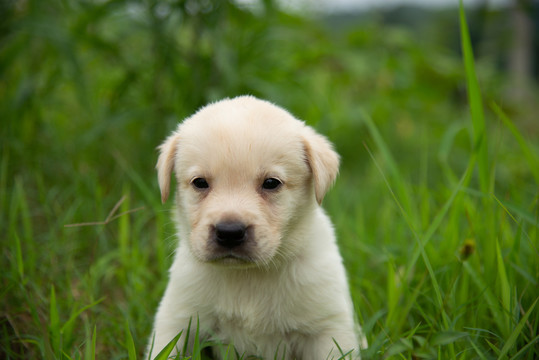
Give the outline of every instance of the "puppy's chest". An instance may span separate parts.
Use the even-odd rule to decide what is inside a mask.
[[[269,335],[280,335],[301,330],[308,317],[305,301],[302,296],[294,291],[284,291],[280,288],[259,282],[248,284],[224,284],[206,306],[208,319],[214,331],[223,334],[242,334],[246,336]]]
[[[213,320],[210,329],[211,335],[225,344],[234,344],[236,351],[245,355],[254,355],[266,358],[273,358],[277,349],[289,351],[293,346],[293,339],[301,332],[302,324],[298,322],[294,309],[287,304],[278,304],[274,301],[269,303],[262,303],[254,299],[248,300],[244,299],[237,301],[235,305],[231,305],[228,301],[216,304],[212,316]],[[278,358],[289,359],[290,357],[283,352]]]
[[[227,334],[244,332],[247,334],[254,334],[285,333],[297,327],[297,314],[298,310],[294,302],[288,299],[267,297],[260,294],[251,294],[242,296],[222,296],[213,304],[210,316],[214,323],[212,327],[217,331]]]

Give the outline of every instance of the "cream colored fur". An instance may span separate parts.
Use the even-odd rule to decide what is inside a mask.
[[[354,358],[359,358],[359,328],[356,324],[345,273],[330,220],[319,205],[338,174],[339,159],[329,141],[281,108],[250,96],[244,96],[209,104],[179,125],[177,130],[161,145],[157,166],[159,183],[163,203],[169,196],[172,173],[176,178],[176,220],[180,240],[170,272],[170,279],[157,313],[148,351],[154,356],[193,319],[193,324],[200,320],[200,337],[234,345],[239,354],[259,356],[268,359],[280,358],[310,360],[338,358],[340,354],[335,345],[335,340],[344,352],[353,351]],[[214,233],[217,224],[228,221],[245,224],[247,229],[246,242],[236,248],[224,249],[217,244]],[[270,178],[278,180],[283,184],[273,191],[263,188],[264,181]],[[194,179],[204,179],[209,186],[205,190],[194,186]],[[178,350],[185,340],[180,338]]]

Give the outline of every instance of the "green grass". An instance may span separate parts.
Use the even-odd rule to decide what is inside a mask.
[[[335,29],[319,21],[282,13],[268,1],[259,15],[225,2],[207,2],[213,6],[197,10],[183,2],[145,1],[70,2],[57,0],[30,0],[13,5],[5,2],[0,27],[0,238],[2,244],[0,295],[0,359],[142,359],[151,329],[153,316],[163,292],[175,242],[170,203],[161,205],[154,167],[157,158],[156,147],[180,120],[208,101],[249,92],[282,105],[326,135],[334,142],[343,160],[340,177],[323,203],[335,224],[351,286],[354,304],[371,346],[362,353],[365,359],[534,359],[539,357],[539,314],[537,310],[539,269],[539,126],[525,120],[535,116],[532,105],[509,101],[502,91],[508,80],[489,57],[475,57],[463,10],[452,13],[460,28],[460,51],[451,48],[447,39],[429,39],[404,28],[383,26],[374,19],[349,28]],[[430,33],[457,34],[459,28],[438,28]],[[222,347],[225,358],[235,359],[233,348]],[[204,358],[199,350],[192,358]],[[168,357],[166,348],[158,358]]]

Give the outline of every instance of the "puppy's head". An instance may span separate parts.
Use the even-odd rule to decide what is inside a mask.
[[[177,183],[177,193],[176,198],[180,236],[187,237],[192,254],[201,261],[234,266],[264,266],[276,263],[278,259],[291,256],[301,247],[296,233],[312,214],[333,182],[338,172],[339,158],[326,139],[281,108],[250,96],[245,96],[218,102],[205,107],[179,125],[178,129],[160,146],[160,154],[157,165],[159,184],[163,203],[167,200],[170,192],[170,177],[175,172]]]

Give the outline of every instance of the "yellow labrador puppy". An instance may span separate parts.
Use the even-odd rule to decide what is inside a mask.
[[[356,324],[345,272],[337,246],[331,222],[319,205],[338,174],[339,157],[325,138],[281,108],[250,96],[241,96],[208,105],[180,124],[175,132],[161,145],[157,168],[162,201],[166,201],[170,193],[172,173],[176,178],[176,220],[180,240],[170,272],[169,283],[157,313],[148,351],[148,356],[155,356],[183,329],[183,334],[178,343],[176,353],[181,350],[185,341],[189,342],[188,355],[194,339],[184,339],[189,322],[193,319],[192,336],[198,319],[201,338],[232,344],[240,355],[260,357],[266,359],[298,359],[309,360],[339,358],[343,352],[359,359],[359,328]]]

